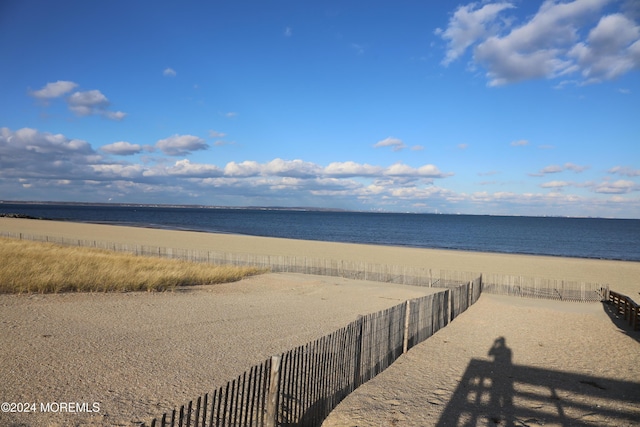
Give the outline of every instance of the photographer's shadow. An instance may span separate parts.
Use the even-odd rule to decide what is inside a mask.
[[[611,425],[633,425],[640,417],[640,383],[603,377],[598,377],[536,367],[513,364],[513,354],[504,337],[498,337],[487,354],[494,360],[471,359],[469,364],[453,395],[441,415],[437,427],[459,426],[474,427],[481,425],[514,426],[550,423],[565,426],[586,427],[607,421]]]
[[[510,426],[514,425],[513,396],[514,392],[513,377],[512,352],[510,348],[506,346],[506,340],[503,336],[494,341],[493,345],[487,355],[494,357],[493,365],[494,367],[491,378],[490,400],[488,409],[489,409],[489,418],[497,424],[504,420],[506,426]]]

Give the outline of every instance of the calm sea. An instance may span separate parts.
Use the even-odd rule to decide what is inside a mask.
[[[285,210],[188,208],[9,204],[0,202],[0,213],[18,213],[38,217],[61,220],[223,233],[229,233],[299,239],[476,251],[640,261],[640,219],[620,219],[498,216],[382,213],[307,211]]]

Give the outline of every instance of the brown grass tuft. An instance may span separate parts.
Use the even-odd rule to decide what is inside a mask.
[[[264,273],[265,269],[227,265],[215,265],[168,259],[148,257],[91,248],[68,247],[55,244],[0,238],[0,293],[46,293],[69,292],[90,292],[159,291],[170,290],[180,286],[206,285],[236,281],[248,276]]]

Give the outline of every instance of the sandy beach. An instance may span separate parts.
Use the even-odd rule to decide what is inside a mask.
[[[192,288],[170,293],[26,295],[0,295],[0,399],[4,402],[98,402],[101,410],[92,414],[0,414],[0,425],[44,426],[89,425],[136,425],[219,386],[272,355],[303,344],[338,329],[358,317],[434,291],[424,288],[293,274],[266,274],[230,284]],[[493,361],[487,354],[496,339],[504,336],[513,354],[512,365],[541,369],[541,375],[565,372],[578,381],[623,385],[640,392],[640,334],[622,329],[604,312],[602,305],[518,299],[487,295],[449,326],[398,360],[392,367],[348,397],[324,423],[329,426],[436,425],[444,414],[466,414],[458,386],[471,365]],[[332,258],[463,271],[501,273],[609,283],[611,288],[635,297],[639,290],[640,263],[373,246],[46,221],[0,218],[0,231],[227,252]],[[596,399],[588,389],[560,390],[584,399]],[[633,412],[619,395],[613,399],[622,415]],[[577,404],[565,410],[570,420],[583,407]],[[635,424],[599,424],[599,418],[595,422],[575,425],[639,425]],[[515,396],[512,408],[526,406]],[[545,425],[555,425],[550,415]]]
[[[306,256],[312,258],[323,258],[358,261],[381,264],[414,266],[428,268],[479,273],[497,273],[610,284],[611,288],[629,295],[637,295],[640,289],[637,279],[640,275],[640,262],[635,262],[493,253],[383,246],[285,239],[239,235],[178,231],[91,224],[6,218],[0,218],[0,232],[5,231],[38,235],[63,236],[69,238],[169,247],[182,249],[211,250],[235,253],[247,253],[265,255]]]

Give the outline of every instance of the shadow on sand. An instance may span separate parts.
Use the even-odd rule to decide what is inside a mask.
[[[488,353],[494,361],[472,359],[437,425],[441,427],[456,426],[532,426],[543,425],[576,426],[640,426],[640,383],[570,373],[512,364],[512,350],[507,347],[505,337],[497,338]],[[607,363],[604,356],[602,362]]]
[[[630,325],[628,320],[624,319],[624,315],[619,313],[617,307],[608,301],[604,301],[602,304],[604,312],[608,315],[610,319],[615,326],[618,327],[620,333],[624,334],[634,339],[640,343],[640,331],[636,330],[634,331]]]

